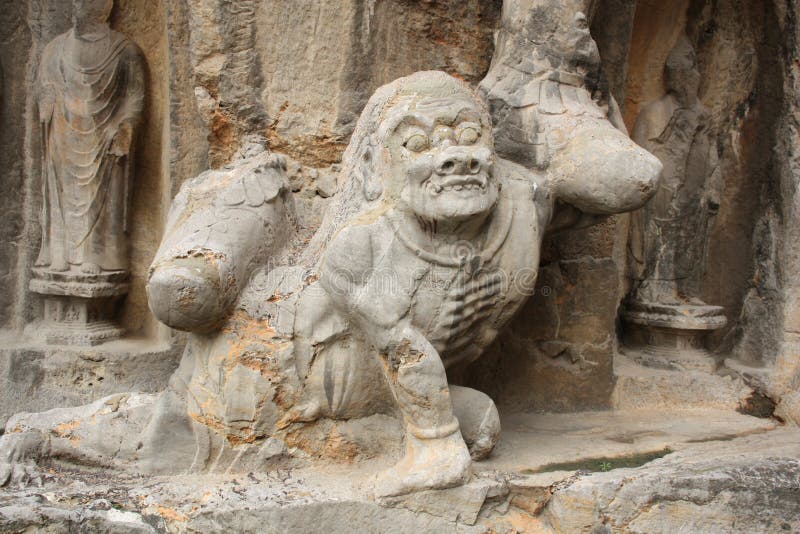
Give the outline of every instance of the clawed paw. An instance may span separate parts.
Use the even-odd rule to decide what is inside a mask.
[[[406,456],[393,467],[376,476],[374,480],[374,497],[379,499],[398,496],[425,490],[445,489],[465,484],[470,478],[470,455],[459,431],[447,437],[431,439],[420,439],[408,434],[406,438]]]

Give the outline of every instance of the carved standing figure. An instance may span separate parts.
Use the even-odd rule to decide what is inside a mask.
[[[42,150],[42,242],[34,273],[33,290],[42,294],[84,298],[107,298],[127,292],[129,207],[132,188],[135,130],[142,113],[144,98],[144,73],[140,49],[127,38],[109,27],[108,21],[114,0],[73,0],[73,29],[55,38],[45,47],[39,68],[37,88]],[[45,312],[53,322],[64,322],[67,317],[82,315],[99,319],[107,310],[99,310],[93,303],[62,299],[56,305],[50,299]]]
[[[649,351],[664,353],[688,352],[703,356],[703,338],[706,332],[724,326],[726,320],[720,307],[707,305],[701,300],[709,234],[719,203],[721,179],[716,146],[709,131],[709,112],[699,99],[700,75],[697,69],[695,53],[687,37],[682,36],[668,56],[665,67],[666,95],[642,108],[632,134],[634,141],[658,157],[664,166],[663,177],[651,202],[633,216],[630,245],[632,271],[637,285],[625,316],[631,326],[633,343],[646,345]],[[709,359],[701,358],[696,364],[711,363]],[[678,353],[669,358],[679,358]]]

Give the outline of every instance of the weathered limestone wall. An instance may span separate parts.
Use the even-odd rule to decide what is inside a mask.
[[[792,2],[691,1],[670,3],[639,1],[633,32],[624,109],[626,122],[630,127],[642,105],[663,95],[663,60],[679,36],[685,33],[697,52],[701,78],[700,99],[710,110],[709,127],[715,138],[722,179],[719,210],[713,222],[704,269],[704,301],[724,306],[729,325],[711,339],[711,345],[722,356],[733,355],[739,363],[752,367],[744,373],[752,385],[776,401],[783,400],[777,411],[781,417],[797,421],[800,408],[797,392],[800,349],[798,345],[797,232],[798,202],[797,119],[797,6]]]
[[[29,245],[23,237],[25,194],[26,181],[24,172],[25,152],[25,123],[24,112],[28,89],[28,74],[25,62],[19,60],[26,56],[31,47],[31,32],[27,22],[27,4],[22,2],[4,2],[0,14],[0,67],[2,74],[0,81],[0,117],[4,123],[0,133],[0,211],[2,215],[0,227],[0,329],[14,321],[14,307],[18,270],[17,259],[20,253],[24,254]]]
[[[644,103],[656,100],[665,94],[663,72],[665,59],[681,35],[687,35],[697,53],[701,82],[699,98],[710,111],[709,128],[717,147],[722,181],[717,215],[712,217],[701,299],[708,303],[725,307],[729,325],[711,339],[712,348],[728,353],[738,344],[737,352],[743,360],[753,363],[772,361],[778,331],[765,332],[766,324],[755,325],[750,318],[774,313],[764,301],[776,291],[775,280],[759,265],[775,254],[770,241],[775,229],[762,216],[769,202],[772,165],[770,154],[775,141],[774,123],[777,119],[781,97],[778,41],[775,34],[776,22],[772,7],[766,3],[688,1],[670,3],[642,0],[638,5],[632,40],[625,104],[625,119],[630,129]]]
[[[609,406],[613,385],[613,358],[616,351],[615,320],[621,294],[619,280],[621,270],[612,258],[615,249],[616,219],[611,219],[603,226],[581,231],[575,236],[551,240],[545,252],[535,294],[482,359],[473,365],[466,383],[489,394],[503,411],[568,411],[602,409]]]
[[[656,0],[641,0],[636,3],[634,23],[630,39],[630,54],[628,59],[624,105],[624,117],[628,130],[632,128],[641,107],[648,102],[658,98],[664,94],[664,83],[663,70],[667,56],[677,40],[686,23],[686,13],[690,0],[680,0],[673,2],[660,2]]]
[[[208,132],[210,166],[219,167],[239,148],[243,134],[257,134],[267,137],[271,148],[285,153],[307,166],[322,168],[338,162],[364,104],[376,87],[417,70],[442,69],[476,83],[488,69],[492,48],[492,34],[499,12],[499,1],[435,2],[398,1],[310,1],[222,2],[218,0],[192,0],[185,8],[189,38],[197,106]]]
[[[168,83],[169,77],[168,49],[165,8],[161,0],[117,0],[111,25],[132,39],[142,49],[147,67],[147,84],[146,105],[138,140],[136,158],[136,171],[133,200],[133,218],[131,248],[132,281],[130,294],[127,298],[121,321],[133,331],[147,338],[156,338],[159,327],[148,309],[144,285],[148,266],[156,251],[169,204],[163,201],[162,191],[169,190],[171,178],[167,165],[169,149],[167,142],[170,96]]]
[[[797,275],[800,271],[800,179],[800,106],[797,96],[797,89],[800,85],[800,14],[793,2],[776,0],[774,4],[776,13],[776,31],[780,31],[783,96],[781,103],[781,118],[777,125],[774,172],[776,179],[772,190],[775,195],[771,214],[780,229],[776,246],[776,264],[772,264],[775,275],[778,279],[780,290],[773,294],[774,308],[780,309],[779,322],[782,334],[769,391],[773,397],[782,399],[776,413],[785,419],[800,425],[800,279]],[[769,318],[762,318],[756,322],[771,324]]]
[[[768,3],[752,3],[743,10],[737,2],[721,2],[713,8],[693,6],[690,12],[689,34],[698,44],[702,80],[701,97],[711,110],[713,127],[716,132],[724,187],[716,223],[710,236],[705,299],[726,307],[733,335],[721,342],[720,350],[729,350],[733,344],[740,344],[737,351],[742,360],[769,364],[774,361],[775,336],[771,333],[759,334],[749,318],[753,316],[770,317],[775,311],[761,306],[762,299],[776,290],[775,283],[764,264],[773,253],[771,241],[774,230],[765,226],[763,215],[770,210],[774,177],[773,151],[777,140],[774,125],[779,118],[782,97],[781,76],[781,54],[775,16]],[[755,344],[747,342],[747,338],[754,335],[759,339]]]
[[[476,362],[462,380],[469,385],[486,392],[505,410],[546,411],[568,411],[609,408],[614,384],[613,363],[617,350],[616,319],[619,303],[625,293],[625,249],[629,215],[610,216],[593,227],[563,232],[549,237],[543,246],[542,263],[535,294],[481,361]],[[596,0],[572,3],[574,9],[584,9],[590,18],[591,29],[601,53],[603,72],[598,91],[606,97],[612,95],[622,102],[635,3],[622,0]],[[568,14],[559,2],[555,13]],[[545,3],[527,1],[519,4]]]
[[[629,64],[629,59],[634,21],[637,10],[637,0],[596,0],[589,5],[588,12],[591,22],[591,33],[597,43],[603,64],[603,71],[610,91],[623,111],[626,101],[625,95]]]
[[[170,47],[173,97],[173,161],[180,161],[177,183],[198,173],[187,173],[193,161],[217,168],[225,164],[250,137],[267,138],[270,149],[289,155],[289,175],[302,221],[312,227],[318,224],[327,199],[335,190],[335,170],[362,108],[375,88],[398,77],[423,69],[441,69],[476,83],[488,69],[493,47],[492,33],[499,17],[500,1],[436,2],[399,1],[291,2],[222,2],[218,0],[196,0],[187,3],[169,2],[170,20],[169,37],[183,44]]]

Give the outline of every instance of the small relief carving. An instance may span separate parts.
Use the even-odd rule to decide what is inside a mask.
[[[70,321],[78,321],[81,315],[79,310],[72,305],[68,305],[65,315],[65,321],[69,322]]]

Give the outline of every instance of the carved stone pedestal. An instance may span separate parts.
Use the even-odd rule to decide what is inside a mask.
[[[642,364],[653,367],[690,369],[712,371],[716,368],[716,362],[711,354],[705,348],[706,337],[708,333],[725,326],[727,320],[723,313],[724,309],[718,306],[684,304],[674,305],[637,301],[630,301],[623,315],[626,331],[626,344],[633,348],[640,349]]]
[[[34,269],[34,277],[30,283],[30,290],[44,296],[44,322],[37,326],[37,337],[42,338],[49,344],[58,345],[76,345],[93,346],[120,338],[125,330],[114,322],[113,318],[117,301],[128,292],[127,271],[117,271],[94,274],[68,272],[55,272],[42,269]]]

